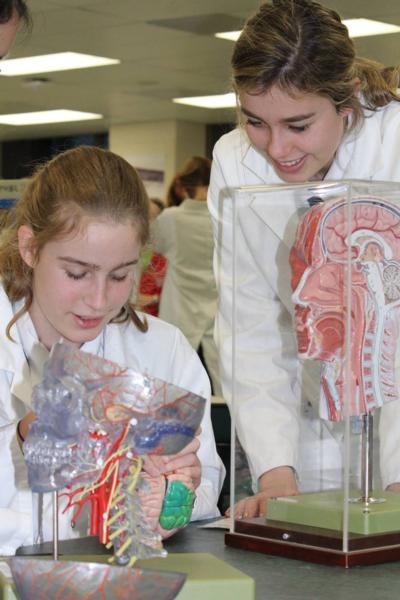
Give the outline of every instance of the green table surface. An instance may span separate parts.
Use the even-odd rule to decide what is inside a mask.
[[[396,562],[364,567],[356,567],[348,570],[341,567],[331,567],[257,553],[225,546],[224,539],[224,531],[219,529],[199,529],[195,522],[165,542],[166,549],[171,553],[190,552],[206,552],[214,555],[252,577],[256,583],[256,600],[394,600],[400,596],[400,562]],[[66,552],[72,553],[79,542],[71,540],[66,547]],[[230,600],[241,600],[240,596],[233,596]],[[93,553],[93,548],[88,548],[89,553]]]

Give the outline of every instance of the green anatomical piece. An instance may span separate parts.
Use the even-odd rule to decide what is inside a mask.
[[[190,521],[195,497],[195,493],[179,480],[168,481],[166,493],[164,498],[159,520],[161,527],[168,530],[176,528],[180,528],[186,526]]]

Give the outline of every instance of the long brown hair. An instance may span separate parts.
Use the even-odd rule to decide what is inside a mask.
[[[10,329],[19,317],[30,308],[33,297],[32,287],[33,271],[21,257],[18,244],[18,230],[23,225],[29,226],[34,235],[33,250],[37,258],[48,242],[58,237],[69,234],[78,228],[84,216],[102,219],[108,218],[117,223],[130,223],[135,226],[142,246],[149,240],[149,201],[143,185],[135,169],[121,157],[111,152],[92,146],[81,146],[62,153],[38,168],[26,187],[22,197],[8,215],[7,223],[0,236],[0,276],[7,295],[12,303],[24,299],[24,305],[8,325],[6,332],[10,338]],[[127,303],[113,322],[123,322],[130,318],[141,331],[147,331],[147,323],[140,320],[132,305]]]
[[[256,14],[248,20],[235,46],[232,58],[233,85],[236,92],[263,93],[275,85],[293,95],[297,91],[322,95],[330,99],[338,110],[351,107],[353,113],[351,129],[361,122],[364,108],[375,110],[393,100],[400,101],[397,91],[400,71],[396,68],[385,69],[380,63],[356,56],[354,45],[345,26],[336,12],[312,0],[273,0],[272,4],[262,4]]]

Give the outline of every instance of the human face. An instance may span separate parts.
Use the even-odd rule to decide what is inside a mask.
[[[137,263],[141,246],[136,229],[130,224],[126,224],[88,219],[82,226],[67,237],[56,239],[45,244],[36,261],[28,243],[34,239],[31,229],[23,225],[19,231],[19,245],[21,254],[26,263],[33,268],[33,301],[29,311],[40,341],[49,349],[61,338],[78,346],[97,337],[109,321],[116,316],[129,297],[134,279],[134,265]]]
[[[18,15],[15,10],[13,14],[9,21],[5,23],[0,23],[0,59],[5,57],[9,51],[17,31],[19,23],[19,19]]]
[[[243,92],[239,95],[242,113],[245,119],[245,129],[252,144],[263,153],[281,179],[289,183],[299,183],[311,180],[323,179],[333,160],[338,147],[343,137],[346,117],[350,112],[350,108],[338,113],[330,99],[316,94],[306,94],[299,92],[293,97],[275,85],[265,93],[256,95]]]

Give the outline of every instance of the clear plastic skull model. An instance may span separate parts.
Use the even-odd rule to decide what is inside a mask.
[[[299,357],[322,360],[320,411],[322,417],[337,421],[343,417],[345,390],[345,339],[347,323],[349,324],[351,364],[351,380],[349,402],[345,404],[349,415],[368,414],[387,401],[398,399],[398,388],[395,378],[395,363],[399,334],[400,278],[400,209],[383,198],[361,197],[352,200],[349,212],[345,199],[335,199],[313,206],[300,222],[290,256],[295,317]],[[351,257],[350,273],[347,267],[348,243],[350,247]],[[346,298],[349,281],[351,300],[349,308]]]
[[[160,513],[165,491],[165,479],[153,481],[141,472],[141,456],[148,454],[176,454],[193,439],[202,419],[205,403],[203,398],[175,386],[73,348],[65,344],[56,344],[44,371],[44,379],[34,390],[32,403],[38,419],[31,425],[24,449],[30,486],[34,492],[47,492],[66,488],[69,499],[68,507],[77,507],[73,520],[78,517],[83,505],[89,501],[91,505],[91,535],[98,535],[101,542],[112,545],[119,563],[133,562],[134,558],[164,554],[160,535],[155,532],[154,524],[144,517],[143,496],[153,496],[159,503]],[[184,514],[183,521],[190,518],[195,493],[190,490],[184,500],[189,506],[179,506],[180,514]],[[178,486],[182,482],[171,482]]]

